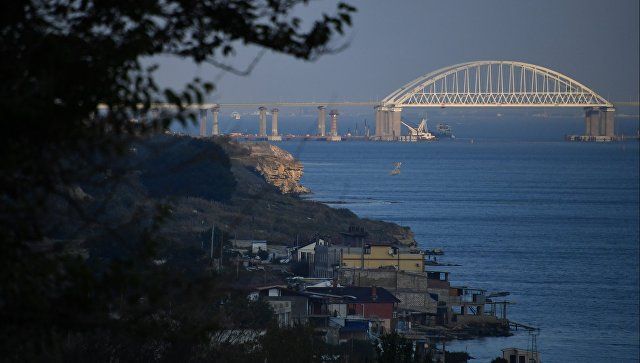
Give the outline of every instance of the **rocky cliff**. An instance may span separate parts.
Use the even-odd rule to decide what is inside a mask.
[[[255,170],[263,176],[267,182],[275,186],[284,194],[305,194],[311,191],[300,184],[303,173],[303,165],[289,153],[273,145],[265,143],[248,144],[249,153],[248,157],[253,162]]]

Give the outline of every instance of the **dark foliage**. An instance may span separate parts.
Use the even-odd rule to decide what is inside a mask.
[[[0,350],[5,361],[194,361],[206,356],[209,332],[218,325],[215,302],[224,298],[209,273],[191,274],[155,260],[157,248],[163,241],[158,231],[169,210],[144,199],[144,192],[131,187],[128,194],[114,203],[112,197],[122,183],[136,184],[128,164],[120,162],[143,137],[166,130],[173,120],[183,123],[196,119],[186,106],[202,102],[215,85],[195,79],[182,90],[160,89],[153,77],[156,66],[143,66],[141,58],[165,54],[213,64],[229,71],[236,71],[223,61],[239,45],[253,45],[309,60],[332,50],[331,42],[350,22],[351,7],[340,3],[334,15],[321,14],[316,22],[303,29],[301,21],[290,14],[302,0],[255,1],[175,0],[149,1],[127,1],[15,0],[0,3],[0,107],[3,119],[0,140],[0,323]],[[194,142],[194,152],[182,159],[170,152],[165,161],[152,156],[143,180],[153,196],[166,187],[173,195],[187,195],[182,180],[205,178],[221,189],[212,191],[196,184],[194,194],[220,201],[233,186],[223,154],[214,146]],[[203,154],[211,160],[211,170],[179,165]],[[179,179],[155,174],[163,162],[184,174]],[[157,102],[173,103],[175,113],[151,112]],[[88,261],[80,251],[88,246],[94,253]],[[81,231],[86,241],[74,241],[74,233]],[[82,197],[77,187],[91,192],[89,197]],[[76,225],[60,225],[71,220],[78,221]],[[77,247],[70,242],[87,243]]]
[[[445,360],[446,362],[455,363],[467,363],[468,361],[471,357],[467,352],[452,352],[446,351],[445,354]]]
[[[380,339],[380,345],[376,349],[378,360],[379,363],[408,363],[413,362],[413,349],[412,342],[403,336],[395,332],[383,335]]]
[[[262,348],[261,357],[267,362],[291,363],[304,362],[321,362],[321,354],[325,352],[325,345],[321,340],[314,336],[312,327],[303,325],[298,325],[287,329],[275,328],[270,329],[260,342]]]
[[[181,197],[197,197],[210,200],[225,201],[231,197],[235,189],[236,181],[230,169],[230,164],[228,156],[220,146],[213,142],[185,137],[177,137],[157,136],[140,144],[136,149],[138,154],[136,160],[140,160],[136,166],[141,172],[141,180],[151,197],[161,198],[169,196]]]
[[[493,363],[508,363],[508,360],[505,359],[501,357],[497,357],[495,358],[490,362]]]

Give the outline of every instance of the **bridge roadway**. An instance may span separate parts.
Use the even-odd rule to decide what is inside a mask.
[[[317,136],[333,141],[339,141],[340,137],[337,132],[338,107],[373,107],[375,115],[375,140],[393,141],[401,139],[401,113],[404,108],[441,107],[477,107],[492,108],[515,107],[582,107],[585,111],[585,137],[611,139],[615,138],[614,129],[615,104],[607,100],[583,84],[561,73],[542,66],[517,61],[489,60],[462,63],[442,68],[419,77],[399,88],[380,101],[288,102],[207,103],[186,105],[186,108],[200,111],[200,136],[206,136],[208,113],[211,112],[213,120],[212,135],[219,135],[219,126],[218,119],[220,108],[259,108],[259,138],[274,140],[281,140],[278,130],[278,107],[316,107],[318,111]],[[331,107],[331,126],[329,135],[325,135],[326,107]],[[266,131],[267,106],[271,107],[272,124],[270,136]],[[151,104],[151,109],[175,109],[175,105],[165,103]],[[637,106],[638,102],[623,102],[617,102],[617,106]]]

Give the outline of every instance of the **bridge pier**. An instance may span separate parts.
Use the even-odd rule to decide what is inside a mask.
[[[259,112],[259,127],[258,138],[267,138],[266,129],[266,112],[267,108],[263,106],[262,106],[258,108]]]
[[[381,138],[382,134],[382,106],[376,106],[375,108],[374,106],[375,114],[375,130],[374,137],[377,141]]]
[[[200,109],[199,116],[200,116],[199,121],[199,136],[202,137],[206,137],[207,110],[205,109]]]
[[[375,108],[376,122],[376,128],[375,137],[377,140],[390,141],[394,141],[399,139],[401,135],[401,114],[402,108],[396,107],[390,107],[378,106]]]
[[[389,112],[389,120],[390,126],[391,140],[398,140],[401,135],[401,114],[402,108],[396,107],[392,107]]]
[[[326,139],[329,141],[341,141],[341,136],[338,135],[337,130],[337,122],[338,114],[339,114],[337,110],[331,110],[330,113],[331,123],[330,130],[330,134],[328,138]]]
[[[609,137],[611,138],[615,136],[615,107],[587,107],[585,110],[585,136],[592,137]]]
[[[211,131],[212,136],[216,136],[220,135],[219,128],[219,119],[218,121],[220,107],[215,107],[211,109],[212,115],[212,133]]]
[[[317,132],[317,136],[321,137],[325,137],[326,115],[326,110],[325,106],[319,106],[318,109],[318,123],[317,128],[318,128]]]
[[[282,137],[279,135],[278,128],[278,115],[279,111],[277,108],[273,108],[271,112],[272,112],[272,126],[271,135],[267,137],[269,141],[282,141]]]

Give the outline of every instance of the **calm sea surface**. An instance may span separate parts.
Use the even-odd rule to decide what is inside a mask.
[[[510,308],[509,319],[539,327],[538,347],[545,362],[639,362],[639,150],[638,143],[594,144],[555,142],[466,141],[402,144],[400,143],[346,142],[330,144],[323,142],[285,142],[277,144],[297,156],[305,165],[304,184],[314,191],[310,198],[352,210],[360,216],[394,222],[411,227],[421,248],[444,248],[444,261],[462,265],[448,268],[454,284],[483,288],[492,291],[511,291],[509,299],[517,303]],[[526,348],[530,342],[527,332],[517,332],[513,337],[460,341],[448,347],[454,350],[466,350],[480,362],[487,362],[500,354],[500,349],[512,346]],[[402,174],[395,176],[389,175],[393,162],[402,162]]]

